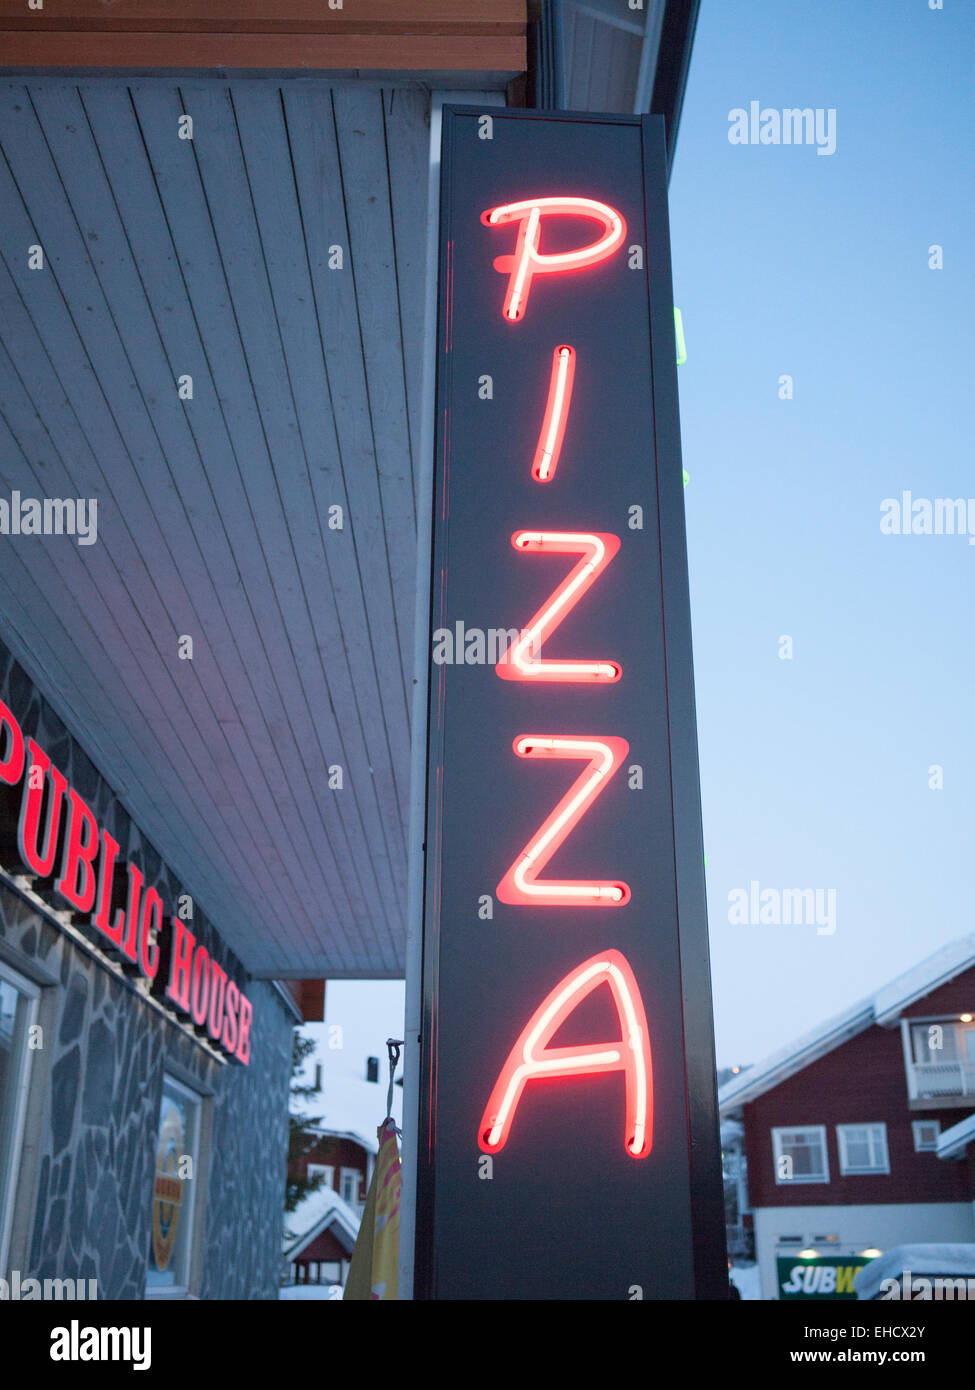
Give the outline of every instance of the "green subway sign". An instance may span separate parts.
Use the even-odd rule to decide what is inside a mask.
[[[778,1297],[783,1300],[851,1300],[856,1298],[853,1281],[859,1269],[871,1261],[867,1256],[836,1256],[798,1260],[794,1257],[776,1257]]]

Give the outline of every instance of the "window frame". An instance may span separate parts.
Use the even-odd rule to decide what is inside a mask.
[[[771,1127],[773,1151],[773,1171],[776,1185],[790,1187],[800,1185],[818,1185],[829,1184],[831,1180],[828,1149],[827,1128],[824,1124],[795,1125],[777,1126]],[[782,1145],[782,1136],[791,1134],[815,1132],[820,1136],[823,1162],[823,1176],[804,1176],[785,1178],[779,1177],[779,1159],[785,1155]]]
[[[355,1208],[361,1205],[359,1194],[362,1184],[362,1171],[356,1167],[343,1165],[340,1167],[339,1186],[338,1191],[343,1200],[351,1207]],[[344,1186],[346,1177],[351,1175],[355,1177],[355,1194],[351,1202],[345,1195]]]
[[[10,1131],[7,1173],[0,1172],[0,1275],[5,1275],[14,1220],[17,1189],[19,1179],[34,1050],[28,1044],[30,1029],[37,1024],[41,992],[40,986],[0,959],[0,978],[26,999],[27,1004],[18,1056],[12,1056],[11,1078],[14,1103]]]
[[[179,1214],[186,1222],[186,1281],[180,1284],[149,1284],[149,1256],[146,1261],[145,1299],[185,1299],[197,1296],[202,1274],[202,1267],[198,1227],[205,1201],[205,1193],[199,1190],[208,1175],[208,1165],[204,1161],[204,1147],[209,1128],[207,1106],[211,1097],[183,1080],[182,1069],[178,1072],[171,1068],[167,1060],[163,1067],[163,1087],[160,1091],[160,1112],[166,1083],[195,1105],[194,1139],[192,1145],[187,1141],[187,1150],[194,1160],[194,1173],[190,1183],[188,1210]],[[153,1195],[150,1189],[150,1240]],[[155,1143],[158,1143],[158,1118]],[[153,1166],[153,1186],[155,1181],[155,1166]]]
[[[890,1176],[890,1157],[886,1122],[874,1121],[872,1122],[852,1122],[836,1125],[837,1147],[840,1172],[840,1176]],[[883,1166],[876,1166],[868,1168],[850,1166],[847,1154],[847,1133],[852,1130],[881,1131]],[[875,1147],[875,1140],[869,1140],[872,1153]]]
[[[915,1153],[929,1153],[937,1151],[937,1141],[942,1131],[940,1119],[914,1119],[912,1123],[912,1134]],[[919,1141],[919,1131],[922,1126],[936,1126],[935,1143],[922,1145]]]

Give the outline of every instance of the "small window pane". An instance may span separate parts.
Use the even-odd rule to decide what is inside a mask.
[[[926,1152],[936,1150],[940,1129],[940,1122],[935,1120],[924,1120],[912,1122],[915,1152]]]
[[[773,1131],[775,1152],[776,1178],[779,1183],[824,1181],[828,1179],[824,1131],[820,1126],[801,1129],[783,1129]]]
[[[914,1058],[916,1064],[928,1064],[955,1061],[958,1057],[957,1039],[954,1027],[950,1020],[943,1023],[926,1023],[913,1025],[911,1030]]]
[[[359,1171],[355,1169],[343,1169],[341,1175],[341,1194],[344,1201],[353,1206],[358,1205],[360,1177]]]
[[[842,1173],[846,1175],[884,1173],[888,1171],[886,1128],[884,1124],[846,1125],[837,1127],[838,1141]]]

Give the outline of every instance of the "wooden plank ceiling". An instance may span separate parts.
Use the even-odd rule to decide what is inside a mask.
[[[0,632],[121,796],[131,813],[253,972],[269,976],[378,976],[403,973],[417,457],[428,153],[428,96],[418,88],[261,79],[34,80],[0,87],[0,486],[5,496],[97,498],[98,543],[85,547],[66,537],[0,537]],[[193,660],[178,659],[179,638],[193,636]],[[45,268],[28,269],[29,247],[40,245]],[[177,379],[192,376],[192,399],[179,399]],[[178,138],[182,115],[193,117],[193,139]],[[329,768],[342,767],[342,789],[329,789]]]
[[[41,8],[30,8],[25,0],[0,0],[0,64],[8,66],[58,66],[121,67],[404,70],[433,72],[494,71],[514,77],[526,67],[526,0],[50,0]]]
[[[564,0],[563,7],[567,105],[571,110],[596,111],[645,112],[649,110],[666,0],[643,0],[638,10],[618,0]]]

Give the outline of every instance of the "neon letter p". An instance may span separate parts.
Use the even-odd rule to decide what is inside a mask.
[[[626,224],[620,213],[605,204],[585,197],[564,196],[528,199],[489,209],[482,213],[481,220],[486,226],[497,226],[511,222],[519,223],[514,255],[502,255],[495,259],[493,268],[509,276],[502,314],[505,319],[514,322],[524,317],[533,276],[542,273],[556,273],[586,268],[608,258],[621,246],[626,233]],[[539,250],[540,228],[544,216],[568,216],[589,218],[601,224],[604,233],[594,241],[576,250],[546,253]]]

